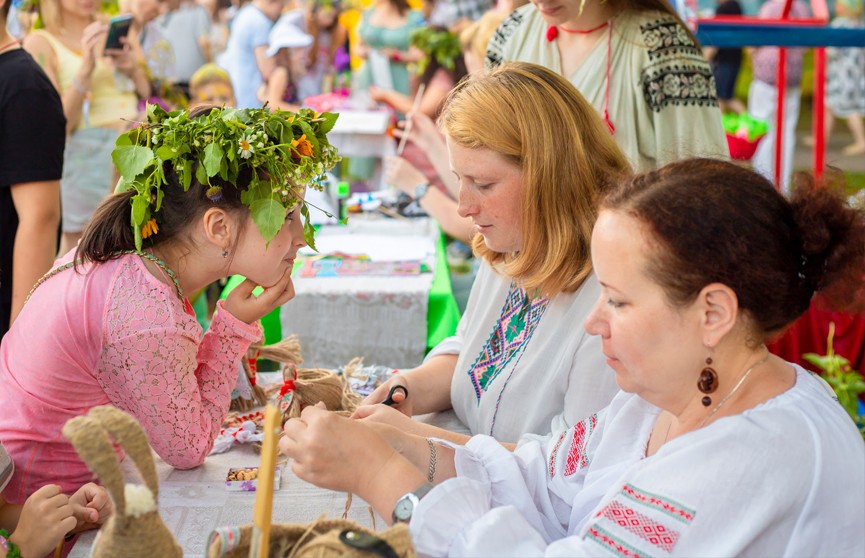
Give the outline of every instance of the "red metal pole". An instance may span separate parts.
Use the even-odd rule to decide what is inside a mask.
[[[786,61],[787,49],[782,47],[779,51],[776,86],[777,94],[776,125],[775,134],[774,173],[776,189],[781,190],[782,186],[782,163],[784,127],[784,105],[786,90]],[[785,20],[789,18],[793,0],[785,0],[780,19]]]
[[[784,127],[784,105],[786,89],[786,56],[787,52],[786,48],[779,48],[776,88],[777,92],[775,137],[774,170],[774,176],[776,189],[782,190],[782,163]]]
[[[825,110],[824,106],[825,90],[826,56],[825,47],[815,48],[815,63],[813,107],[812,111],[814,115],[813,124],[813,135],[815,139],[813,151],[813,172],[815,179],[819,182],[823,175],[825,168]]]

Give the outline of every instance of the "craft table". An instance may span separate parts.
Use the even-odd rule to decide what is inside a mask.
[[[386,236],[408,242],[412,236],[425,236],[433,240],[434,253],[427,257],[425,263],[432,272],[410,277],[347,277],[305,278],[299,276],[300,261],[294,273],[295,298],[262,320],[267,343],[273,343],[294,333],[300,338],[306,366],[332,368],[344,365],[356,356],[363,356],[366,364],[378,364],[400,368],[417,366],[429,349],[455,332],[460,316],[452,291],[447,265],[443,238],[437,226],[427,218],[397,220],[358,215],[350,217],[348,226],[323,226],[317,236],[354,236],[354,244],[359,238],[369,238],[371,242],[387,241]],[[241,280],[239,276],[230,280],[223,293],[224,298]]]
[[[154,455],[160,486],[160,515],[184,551],[184,558],[205,558],[208,536],[215,527],[248,524],[252,522],[255,492],[230,492],[225,489],[224,480],[229,468],[257,466],[260,458],[249,445],[237,445],[226,453],[209,456],[201,466],[190,470],[175,470]],[[341,518],[346,502],[346,494],[318,488],[299,479],[291,473],[290,466],[284,465],[279,490],[274,493],[272,522],[277,523],[309,523],[324,514],[329,518]],[[469,433],[451,411],[417,417],[421,420],[459,432]],[[370,529],[372,525],[367,503],[355,496],[347,517]],[[69,554],[69,558],[88,558],[97,531],[90,531],[81,535]],[[376,529],[381,530],[387,526],[380,517],[376,517]],[[124,469],[128,469],[132,461],[128,459],[124,461]]]

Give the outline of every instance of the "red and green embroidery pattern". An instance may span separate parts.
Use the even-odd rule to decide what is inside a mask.
[[[587,538],[594,541],[603,547],[617,555],[630,558],[649,558],[649,555],[643,553],[613,536],[601,527],[593,526],[588,529]]]
[[[567,431],[561,432],[561,434],[556,443],[550,456],[549,463],[549,475],[551,480],[555,475],[555,463],[559,449],[564,441]]]
[[[621,491],[621,495],[633,501],[658,510],[684,524],[689,524],[695,517],[696,511],[688,508],[674,501],[641,490],[630,484],[625,484]]]
[[[495,325],[492,333],[473,364],[467,372],[475,389],[478,403],[488,387],[517,355],[521,355],[528,344],[547,307],[549,299],[545,298],[530,299],[523,290],[512,283],[500,316]]]
[[[660,497],[637,488],[630,484],[625,484],[617,495],[597,513],[585,537],[619,556],[648,556],[662,553],[671,554],[680,538],[682,529],[690,524],[697,512],[672,500]]]
[[[679,537],[679,532],[668,528],[664,525],[659,523],[614,499],[598,513],[597,517],[604,517],[655,546],[659,547],[670,553]]]
[[[570,476],[580,469],[587,467],[589,463],[587,452],[588,442],[597,424],[597,413],[580,422],[573,427],[574,434],[567,458],[566,467],[564,472],[564,476]]]

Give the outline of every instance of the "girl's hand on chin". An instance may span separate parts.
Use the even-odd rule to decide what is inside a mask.
[[[224,304],[223,308],[240,320],[246,323],[253,323],[271,312],[274,308],[278,307],[292,299],[295,295],[291,274],[292,269],[288,267],[279,281],[272,286],[265,288],[263,293],[257,296],[253,296],[253,291],[258,285],[253,281],[246,279],[228,294]]]

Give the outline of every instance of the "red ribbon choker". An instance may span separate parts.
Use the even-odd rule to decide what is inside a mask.
[[[609,21],[607,21],[593,28],[586,30],[568,29],[562,26],[549,26],[546,33],[547,42],[552,42],[558,35],[558,28],[568,33],[585,34],[589,34],[604,28],[609,25]]]

